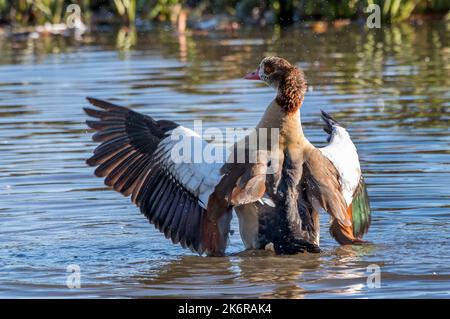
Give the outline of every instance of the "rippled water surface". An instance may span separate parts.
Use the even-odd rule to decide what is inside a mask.
[[[301,298],[342,297],[450,297],[450,172],[449,137],[450,75],[448,27],[441,23],[414,27],[406,25],[365,31],[351,26],[316,34],[308,29],[243,31],[234,34],[222,33],[177,35],[170,31],[158,30],[137,35],[137,44],[130,50],[125,48],[134,40],[114,33],[91,34],[81,43],[59,38],[20,41],[0,40],[0,297],[278,297]],[[199,257],[170,243],[150,225],[129,200],[106,188],[84,163],[94,146],[84,123],[85,96],[107,98],[159,119],[166,118],[191,127],[194,119],[203,119],[208,127],[253,127],[274,95],[272,90],[261,84],[240,79],[246,72],[255,68],[262,57],[271,54],[282,56],[304,68],[310,87],[301,112],[307,138],[317,145],[323,145],[325,134],[321,129],[320,108],[331,112],[347,126],[359,151],[373,210],[373,223],[367,238],[373,245],[361,247],[339,247],[327,233],[327,216],[323,216],[322,253],[280,257],[259,253],[243,253],[235,218],[228,256],[223,258]],[[81,288],[68,290],[66,266],[77,263],[81,269]],[[371,288],[366,285],[368,265],[377,264],[381,271],[381,288]]]

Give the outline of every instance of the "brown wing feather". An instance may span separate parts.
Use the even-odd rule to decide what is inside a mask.
[[[361,175],[360,181],[357,188],[356,188],[352,197],[353,199],[347,210],[347,216],[352,222],[351,226],[346,226],[334,220],[330,228],[330,234],[341,244],[361,244],[368,243],[360,238],[368,231],[371,221],[371,214],[369,201],[367,191],[365,185],[364,179]]]
[[[347,214],[347,206],[344,197],[342,196],[341,187],[339,180],[339,175],[333,164],[317,149],[313,149],[305,155],[304,169],[301,184],[306,191],[311,203],[316,200],[322,208],[343,225],[351,226],[351,221]]]
[[[233,207],[255,202],[262,198],[266,190],[267,165],[268,161],[267,152],[255,149],[249,142],[250,137],[246,136],[234,145],[228,162],[224,164],[221,170],[222,178],[211,195],[208,205],[208,215],[217,220],[223,212],[227,211]]]
[[[350,225],[344,225],[340,222],[338,220],[334,219],[331,223],[330,228],[330,233],[333,238],[339,243],[342,245],[356,244],[360,241],[354,237],[353,232],[353,227]],[[347,216],[352,222],[352,205],[350,205],[347,210]]]
[[[233,206],[237,206],[257,201],[258,199],[262,198],[265,192],[266,174],[266,170],[267,168],[265,163],[253,163],[255,164],[250,164],[244,169],[244,173],[240,176],[236,182],[236,185],[233,189],[231,193],[231,203]]]

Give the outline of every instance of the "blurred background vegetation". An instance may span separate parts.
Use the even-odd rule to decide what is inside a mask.
[[[80,0],[0,0],[0,24],[16,26],[29,26],[64,22],[65,17],[70,13],[66,12],[67,5],[78,4],[81,9],[83,22],[90,25],[107,24],[138,24],[157,22],[169,22],[183,28],[207,19],[224,19],[231,23],[238,23],[258,25],[275,24],[284,25],[304,21],[316,21],[320,20],[331,21],[343,19],[357,20],[362,18],[368,5],[375,4],[380,5],[382,20],[392,22],[406,20],[418,15],[441,18],[445,16],[450,8],[450,0],[350,0],[346,1],[338,0],[234,0],[228,1],[218,0]],[[200,25],[204,28],[213,27],[218,21]]]

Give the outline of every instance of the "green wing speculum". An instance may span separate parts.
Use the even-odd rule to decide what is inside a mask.
[[[364,179],[362,176],[353,196],[353,200],[351,205],[352,209],[353,229],[353,235],[357,238],[361,238],[368,231],[371,221],[371,212],[368,195]]]

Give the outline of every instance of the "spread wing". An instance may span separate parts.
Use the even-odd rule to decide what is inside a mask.
[[[322,117],[325,123],[324,129],[329,135],[328,140],[329,144],[325,147],[320,149],[323,155],[329,159],[333,164],[339,175],[339,180],[341,191],[346,203],[346,215],[351,221],[350,225],[343,224],[338,220],[333,220],[330,228],[330,232],[337,241],[342,244],[356,244],[364,242],[360,239],[368,231],[371,221],[371,213],[368,194],[363,177],[361,173],[359,159],[356,148],[351,140],[347,131],[334,119],[326,112],[322,111]]]
[[[93,98],[88,98],[88,102],[100,109],[84,108],[88,115],[97,119],[96,121],[87,121],[87,125],[97,131],[92,137],[94,141],[102,143],[94,150],[93,156],[86,161],[89,166],[98,166],[95,170],[96,176],[105,178],[104,183],[125,196],[131,196],[132,201],[154,226],[174,242],[201,254],[206,251],[209,255],[223,254],[226,246],[231,216],[231,212],[222,213],[220,219],[212,219],[207,213],[208,199],[220,177],[220,164],[197,163],[191,158],[196,156],[195,152],[201,152],[206,143],[196,133],[173,122],[164,120],[156,121],[152,118],[126,108]],[[190,140],[193,149],[190,159],[177,158],[173,152],[180,140]],[[201,148],[197,149],[193,146],[200,144]]]

